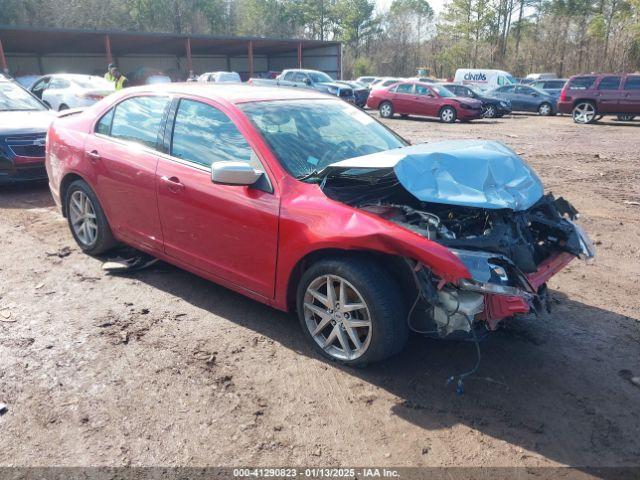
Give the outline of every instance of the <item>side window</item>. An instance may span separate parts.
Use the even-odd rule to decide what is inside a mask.
[[[400,84],[397,86],[396,93],[408,94],[411,94],[413,90],[413,85],[411,84]]]
[[[40,93],[46,89],[51,78],[47,77],[46,77],[37,82],[32,88],[32,92],[36,93],[36,94]]]
[[[577,77],[570,81],[568,89],[576,90],[583,90],[590,89],[593,85],[596,79],[596,76],[585,76],[581,77]]]
[[[498,91],[501,93],[514,93],[515,89],[515,86],[511,85],[512,86],[507,86],[499,88]]]
[[[95,130],[96,133],[104,135],[110,135],[111,127],[112,122],[114,114],[114,108],[112,108],[105,114],[104,114],[97,124]]]
[[[293,76],[293,81],[298,82],[306,82],[304,81],[308,78],[307,75],[301,72],[295,72],[295,73]]]
[[[62,89],[69,88],[70,84],[67,80],[60,78],[53,78],[49,86],[49,88],[54,89]]]
[[[415,91],[417,95],[429,95],[431,92],[428,87],[426,87],[422,85],[415,85]]]
[[[186,99],[182,99],[179,104],[175,120],[172,138],[171,155],[203,166],[209,167],[212,163],[220,161],[244,161],[250,163],[256,170],[265,171],[252,149],[234,123],[222,112],[216,108],[201,102]]]
[[[640,75],[631,75],[629,76],[628,76],[625,82],[624,89],[627,90],[640,90]]]
[[[531,95],[534,91],[530,88],[526,86],[516,86],[515,89],[515,93],[520,94],[527,95]]]
[[[164,112],[169,102],[168,97],[142,96],[132,98],[125,100],[116,106],[112,121],[111,136],[117,138],[129,141],[137,142],[155,149]]]
[[[606,77],[603,77],[598,86],[598,90],[618,90],[620,85],[621,77],[619,76],[610,76]]]
[[[474,96],[471,91],[467,88],[466,87],[454,86],[454,90],[451,90],[458,96],[460,96],[469,98],[473,98]]]
[[[498,85],[507,85],[510,83],[504,76],[500,75],[499,74],[497,81]]]

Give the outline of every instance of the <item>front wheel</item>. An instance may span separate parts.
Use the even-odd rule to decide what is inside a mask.
[[[441,121],[445,123],[454,123],[456,120],[457,114],[455,109],[451,107],[447,106],[443,108],[442,108],[439,115]]]
[[[405,305],[396,283],[388,272],[374,262],[363,259],[347,258],[318,261],[303,274],[297,293],[297,311],[303,330],[314,346],[323,356],[347,365],[357,366],[385,359],[399,352],[405,346],[408,336]]]
[[[86,182],[82,180],[76,180],[69,187],[66,193],[66,208],[68,223],[73,236],[79,247],[87,254],[94,255],[103,253],[115,246],[116,242],[113,236],[105,215],[96,195]]]
[[[379,112],[381,117],[384,118],[391,118],[395,112],[391,103],[387,101],[384,102],[379,105]]]
[[[594,104],[590,102],[578,102],[574,107],[572,112],[572,116],[575,123],[583,124],[587,124],[593,122],[596,116],[596,109]]]
[[[540,104],[538,111],[539,115],[544,116],[549,116],[553,114],[553,108],[550,104],[545,102],[545,103]]]
[[[484,108],[483,115],[486,118],[494,118],[498,117],[496,107],[493,105],[488,105]]]

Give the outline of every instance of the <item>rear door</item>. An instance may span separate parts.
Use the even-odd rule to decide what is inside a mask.
[[[600,79],[600,81],[596,87],[596,97],[598,104],[597,108],[599,113],[617,113],[620,108],[620,103],[622,98],[622,94],[620,89],[621,85],[621,75],[616,75],[614,76],[605,76]]]
[[[158,193],[158,206],[164,238],[164,249],[166,254],[209,274],[220,278],[267,298],[273,298],[277,247],[279,201],[260,159],[242,131],[230,117],[235,114],[207,102],[194,99],[183,98],[174,102],[165,138],[165,154],[161,156],[157,171]],[[211,163],[219,161],[245,161],[265,173],[262,184],[254,186],[220,185],[211,182]]]
[[[412,114],[420,114],[419,109],[419,105],[417,101],[417,98],[414,94],[414,85],[410,83],[401,83],[394,87],[393,88],[393,102],[395,113]]]
[[[625,80],[621,100],[620,109],[621,113],[627,113],[640,115],[640,75],[628,75]]]
[[[105,113],[96,124],[94,134],[88,135],[85,144],[86,160],[93,164],[96,177],[95,188],[108,217],[111,228],[117,236],[125,239],[143,249],[162,250],[162,235],[157,207],[156,192],[156,172],[161,126],[170,101],[166,96],[143,95],[125,99]]]

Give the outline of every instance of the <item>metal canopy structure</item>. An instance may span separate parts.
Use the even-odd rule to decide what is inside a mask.
[[[334,57],[337,66],[333,71],[339,75],[340,57],[340,43],[313,40],[252,37],[237,37],[202,35],[186,35],[167,33],[154,33],[107,30],[87,30],[6,26],[0,26],[0,68],[7,70],[11,67],[11,57],[34,57],[38,59],[42,71],[40,58],[57,55],[102,57],[107,63],[123,57],[134,56],[157,55],[173,56],[186,59],[188,70],[192,70],[192,57],[200,56],[247,57],[248,75],[253,76],[253,56],[263,56],[268,60],[274,57],[294,59],[292,67],[302,67],[306,52],[311,52],[313,57]]]

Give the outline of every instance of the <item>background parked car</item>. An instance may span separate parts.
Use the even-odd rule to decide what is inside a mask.
[[[503,86],[489,92],[488,95],[499,98],[503,100],[509,100],[511,103],[512,111],[533,112],[538,112],[539,115],[548,116],[557,114],[556,100],[553,96],[543,91],[527,85],[517,84]]]
[[[562,89],[567,81],[567,79],[547,79],[543,80],[539,80],[535,81],[531,84],[532,87],[537,88],[551,95],[555,98],[559,98]]]
[[[454,82],[457,83],[473,86],[484,91],[493,89],[505,85],[515,84],[516,80],[510,73],[502,70],[476,68],[472,69],[466,69],[457,69],[454,78]]]
[[[383,89],[388,87],[403,80],[404,79],[393,77],[380,77],[372,82],[370,86],[371,90],[383,88]]]
[[[93,104],[115,91],[115,87],[113,83],[108,81],[103,78],[95,76],[74,74],[55,74],[43,76],[39,79],[30,87],[30,91],[51,109],[56,110],[64,110],[70,108],[85,107]]]
[[[558,102],[559,111],[563,113],[571,113],[576,123],[590,123],[597,120],[605,115],[615,115],[620,120],[633,120],[636,115],[640,115],[640,74],[617,74],[579,75],[571,77],[561,92]]]
[[[215,72],[210,72],[204,73],[198,77],[198,82],[213,83],[240,83],[241,79],[240,75],[236,72],[220,71]]]
[[[45,145],[46,133],[56,114],[50,110],[38,99],[16,82],[0,75],[0,184],[43,180],[47,178],[44,162],[45,158]]]
[[[362,84],[366,86],[367,87],[369,87],[372,82],[377,78],[373,76],[361,76],[356,79],[357,82]]]
[[[337,96],[350,103],[355,103],[355,99],[353,89],[343,84],[337,83],[327,74],[321,71],[305,69],[286,69],[276,79],[252,78],[246,83],[258,86],[306,88]]]
[[[485,93],[473,88],[473,87],[452,83],[443,83],[442,85],[458,97],[466,98],[470,98],[478,100],[482,103],[483,116],[487,118],[499,118],[512,112],[511,103],[509,100],[492,97]]]
[[[446,123],[453,123],[457,120],[466,121],[482,118],[482,105],[480,101],[469,98],[459,98],[444,87],[435,85],[416,82],[402,82],[385,89],[374,89],[370,94],[367,104],[369,108],[378,109],[382,118],[391,118],[396,112],[402,116],[414,115],[436,117]]]
[[[354,93],[355,104],[359,107],[363,108],[366,104],[369,94],[369,89],[363,84],[359,82],[355,81],[336,81],[335,83],[341,84],[351,88]]]

